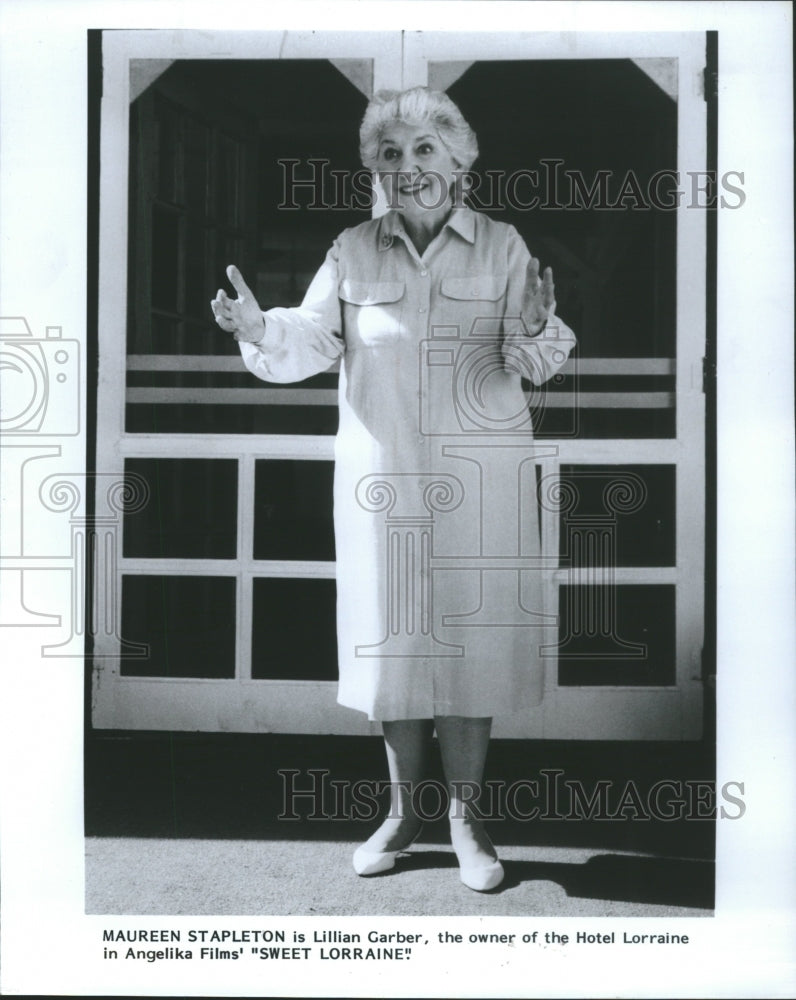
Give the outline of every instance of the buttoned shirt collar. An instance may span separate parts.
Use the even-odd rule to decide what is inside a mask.
[[[472,244],[475,242],[475,218],[474,213],[469,207],[454,208],[445,223],[443,228],[450,228],[468,242]],[[396,236],[404,235],[404,225],[402,216],[396,211],[391,211],[381,217],[378,235],[378,250],[383,251],[391,247]]]

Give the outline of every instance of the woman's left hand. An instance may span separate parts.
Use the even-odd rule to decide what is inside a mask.
[[[540,264],[538,259],[531,257],[526,273],[525,291],[523,300],[522,317],[530,335],[535,336],[542,332],[547,322],[551,310],[555,303],[553,273],[550,267],[545,268],[541,281],[539,275]]]

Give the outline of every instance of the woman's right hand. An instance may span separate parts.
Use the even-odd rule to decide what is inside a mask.
[[[254,295],[247,285],[236,265],[229,265],[226,271],[227,277],[237,293],[237,299],[231,299],[223,289],[218,290],[216,298],[211,301],[211,306],[216,322],[220,328],[234,335],[235,340],[253,342],[261,340],[265,333],[265,320]]]

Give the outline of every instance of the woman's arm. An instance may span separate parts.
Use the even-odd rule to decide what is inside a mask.
[[[531,256],[524,242],[513,227],[509,236],[508,255],[508,270],[509,278],[506,316],[504,322],[503,353],[507,368],[517,371],[536,385],[543,384],[562,367],[576,343],[574,332],[554,313],[556,308],[552,270],[548,267],[540,279],[539,261]]]
[[[338,291],[338,245],[336,241],[308,289],[301,306],[293,308],[275,308],[263,313],[236,267],[230,266],[226,272],[239,297],[231,300],[222,289],[211,304],[218,325],[238,339],[244,364],[256,376],[266,381],[280,383],[297,382],[329,369],[344,352]]]

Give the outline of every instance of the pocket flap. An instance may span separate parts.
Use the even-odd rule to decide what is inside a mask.
[[[339,284],[338,292],[340,299],[351,304],[363,306],[395,302],[401,299],[404,293],[405,283],[401,281],[389,282],[366,282],[347,279],[342,279]]]
[[[441,290],[443,294],[454,299],[469,300],[482,300],[495,301],[502,297],[506,290],[507,280],[505,276],[495,275],[482,275],[469,277],[450,277],[442,279]]]

